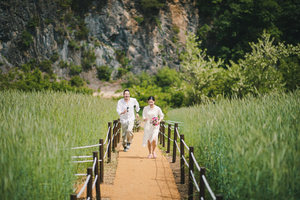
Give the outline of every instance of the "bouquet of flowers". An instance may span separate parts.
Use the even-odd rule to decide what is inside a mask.
[[[154,126],[158,126],[159,122],[157,117],[153,117],[151,121],[149,122]]]

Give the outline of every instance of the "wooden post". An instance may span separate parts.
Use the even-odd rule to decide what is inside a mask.
[[[114,138],[113,141],[113,152],[115,152],[115,149],[117,145],[117,134],[116,136],[117,132],[117,120],[114,120],[114,124],[113,137]]]
[[[104,154],[103,139],[100,139],[99,142],[101,145],[100,147],[99,145],[99,156],[101,161],[100,162],[100,175],[99,179],[101,183],[103,183],[104,177],[104,172],[103,174],[104,170],[104,162],[103,158]]]
[[[163,147],[165,147],[165,122],[162,122],[163,127],[162,128],[162,139]]]
[[[159,126],[160,126],[159,129],[159,133],[158,138],[159,136],[158,140],[159,138],[159,143],[162,144],[162,136],[161,138],[162,132],[162,123],[160,123]]]
[[[181,184],[184,184],[185,182],[185,165],[183,157],[184,155],[184,149],[185,151],[184,145],[182,141],[184,140],[184,136],[182,133],[180,136],[180,149],[181,153],[180,158],[181,178]]]
[[[189,187],[188,191],[189,189],[188,196],[188,200],[193,200],[193,179],[191,173],[191,171],[194,172],[194,162],[191,154],[194,152],[194,148],[195,147],[191,146],[188,148],[190,149],[189,154],[189,178],[188,189]]]
[[[168,133],[167,146],[167,153],[170,153],[170,146],[171,132],[171,126],[173,125],[169,124],[168,125]]]
[[[177,136],[176,129],[178,126],[177,122],[176,124],[175,122],[174,131],[174,136],[173,151],[173,159],[172,163],[175,163],[176,161],[176,150],[177,146],[176,148]]]
[[[77,200],[77,194],[71,194],[70,197],[71,200]]]
[[[216,195],[216,199],[219,200],[223,200],[223,196],[221,194],[217,194],[219,195]]]
[[[111,152],[112,146],[111,148],[112,144],[111,140],[112,138],[111,133],[112,127],[112,123],[110,122],[108,122],[109,131],[108,138],[107,142],[108,142],[107,146],[108,150],[108,158],[107,162],[110,163],[111,161]]]
[[[134,123],[132,130],[133,134],[138,131],[137,130],[136,124],[137,122],[135,118]]]
[[[205,167],[201,167],[200,174],[200,195],[199,199],[201,199],[202,196],[204,200],[205,198],[205,186],[202,176],[203,174],[205,177],[205,172],[206,168]]]
[[[88,167],[87,170],[87,174],[91,176],[90,177],[87,187],[87,198],[93,199],[92,198],[92,190],[93,178],[92,167]]]
[[[121,123],[119,118],[118,120],[118,144],[120,142],[121,138]]]
[[[96,178],[96,176],[98,177],[96,181],[95,188],[96,186],[96,200],[100,200],[101,198],[100,183],[100,179],[98,167],[98,153],[99,152],[95,151],[93,153],[93,158],[95,161],[95,157],[97,161],[95,167],[94,175]]]

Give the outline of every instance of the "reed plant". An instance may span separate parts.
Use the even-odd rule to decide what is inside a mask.
[[[300,92],[298,89],[294,94],[274,93],[265,96],[249,97],[242,99],[233,98],[231,99],[221,99],[217,100],[213,103],[208,102],[190,107],[171,110],[168,114],[170,120],[182,122],[179,130],[180,134],[184,134],[186,143],[190,146],[194,146],[196,159],[201,166],[207,169],[206,173],[208,181],[215,194],[223,194],[226,199],[300,199],[300,121]]]
[[[27,93],[19,91],[0,91],[0,178],[0,191],[1,199],[69,199],[70,195],[73,191],[76,178],[74,173],[86,173],[86,166],[92,167],[92,163],[84,164],[74,164],[71,156],[84,155],[88,155],[92,156],[92,151],[98,151],[98,147],[86,149],[69,150],[73,147],[97,144],[101,138],[105,139],[107,131],[107,123],[119,118],[115,110],[116,102],[86,95],[70,93],[50,92],[33,92]]]

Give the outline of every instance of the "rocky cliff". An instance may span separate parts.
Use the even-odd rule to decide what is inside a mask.
[[[164,65],[178,69],[180,65],[179,54],[182,50],[185,43],[185,35],[187,31],[195,32],[198,25],[198,12],[190,0],[169,0],[153,14],[142,8],[141,0],[115,0],[97,1],[88,0],[84,3],[76,3],[77,8],[66,1],[56,0],[1,0],[0,5],[0,68],[5,74],[10,68],[19,66],[33,59],[38,63],[44,60],[53,60],[51,67],[57,76],[67,79],[71,76],[69,67],[60,67],[61,59],[68,64],[83,66],[86,59],[85,55],[88,50],[95,54],[95,60],[78,75],[91,82],[90,88],[97,89],[97,85],[101,82],[97,77],[97,67],[104,65],[108,66],[112,71],[112,78],[117,77],[119,68],[124,68],[136,74],[145,71],[152,74]],[[58,59],[51,59],[54,54],[58,54]]]

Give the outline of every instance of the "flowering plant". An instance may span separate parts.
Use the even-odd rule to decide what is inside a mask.
[[[154,126],[158,126],[159,122],[157,117],[153,117],[151,121],[149,122]]]

